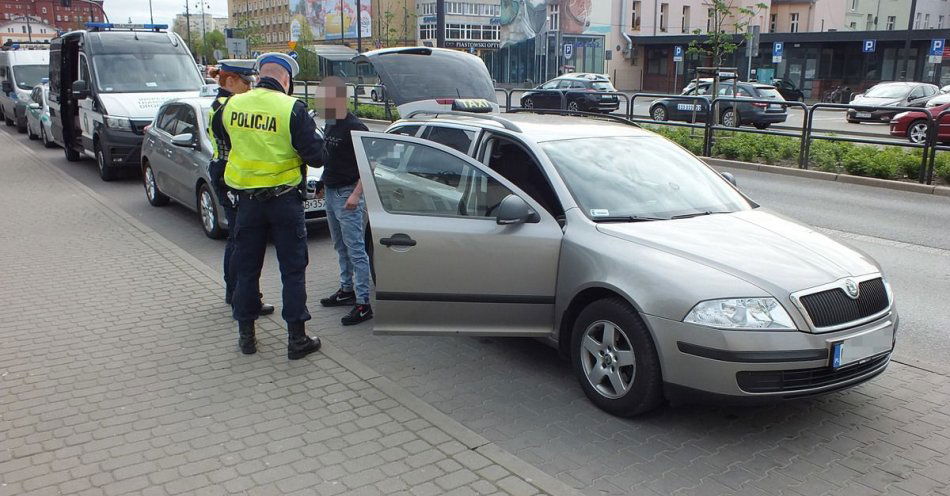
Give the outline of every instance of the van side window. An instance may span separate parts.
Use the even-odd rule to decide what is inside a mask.
[[[80,54],[79,61],[79,79],[86,82],[91,86],[93,81],[90,81],[90,76],[87,59],[84,54]]]

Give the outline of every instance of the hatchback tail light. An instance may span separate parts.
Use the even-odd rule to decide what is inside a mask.
[[[768,106],[768,104],[759,102],[754,102],[756,103],[752,103],[753,106],[759,108],[767,108]]]

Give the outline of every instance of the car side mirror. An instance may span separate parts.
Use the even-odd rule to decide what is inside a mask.
[[[728,172],[720,172],[720,175],[734,186],[738,188],[737,182],[734,175],[732,173]]]
[[[502,200],[499,206],[496,221],[498,225],[510,225],[528,223],[536,223],[540,222],[540,216],[520,197],[514,194],[510,194]]]
[[[35,103],[30,103],[28,106],[29,109],[35,110],[39,110],[41,107],[39,103],[33,102]]]
[[[195,143],[194,136],[192,133],[184,133],[173,136],[171,140],[172,144],[176,146],[190,148],[194,147]]]
[[[89,90],[88,83],[82,80],[77,80],[72,83],[71,88],[72,98],[79,100],[88,98],[89,94]]]

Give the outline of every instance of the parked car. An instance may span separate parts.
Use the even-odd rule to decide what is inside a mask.
[[[943,93],[950,93],[950,85],[945,85],[947,86],[943,86],[940,91]]]
[[[619,108],[620,100],[617,95],[604,95],[603,92],[617,92],[606,75],[586,73],[569,73],[553,79],[538,86],[536,90],[544,91],[528,91],[521,97],[520,104],[523,108],[562,109],[562,97],[566,109],[573,111],[596,112],[603,112],[607,113],[615,111]]]
[[[211,185],[208,167],[212,154],[210,138],[207,133],[208,114],[213,98],[195,97],[169,101],[161,106],[153,123],[146,128],[141,158],[143,182],[147,199],[152,206],[164,206],[172,199],[198,213],[206,235],[212,238],[222,238],[228,227],[225,215],[220,215],[221,209],[217,193]],[[325,217],[325,200],[316,196],[323,168],[309,168],[307,182],[307,198],[305,202],[305,214],[308,221]]]
[[[887,82],[877,84],[862,94],[858,94],[851,100],[851,104],[879,107],[886,107],[873,110],[864,110],[848,109],[846,118],[849,123],[872,122],[888,122],[900,111],[887,109],[887,107],[924,107],[929,100],[939,93],[938,86],[928,83],[906,82]]]
[[[706,120],[711,101],[712,81],[708,79],[703,79],[689,85],[683,91],[683,96],[697,96],[703,99],[669,97],[654,101],[650,108],[650,116],[657,121],[675,121],[694,122],[702,122]],[[749,124],[759,129],[767,129],[771,124],[785,122],[787,118],[787,106],[780,103],[740,102],[722,102],[719,108],[719,124],[732,127]],[[739,98],[765,99],[786,102],[774,86],[751,82],[740,82],[736,83],[722,82],[719,88],[719,96],[731,97],[737,89]]]
[[[769,212],[741,193],[730,180],[679,146],[645,129],[605,118],[566,116],[536,109],[507,114],[446,114],[438,108],[408,115],[384,133],[354,132],[354,145],[369,214],[377,280],[374,334],[529,336],[545,340],[568,357],[583,391],[598,406],[617,415],[634,415],[655,408],[664,398],[685,399],[714,395],[763,401],[814,395],[853,386],[882,373],[889,361],[899,320],[890,289],[875,260],[808,227]],[[414,77],[401,83],[425,88],[428,75],[439,70],[433,57],[413,57],[412,48],[398,62]],[[369,52],[364,55],[381,74],[391,59]],[[382,79],[389,89],[396,82]]]
[[[898,137],[907,137],[911,143],[923,143],[927,138],[930,125],[928,116],[925,112],[911,111],[896,114],[890,122],[890,135]],[[937,140],[943,142],[950,142],[950,115],[944,115],[939,122]],[[950,109],[950,101],[933,106],[926,107],[932,114],[935,119],[942,112]]]
[[[790,101],[804,101],[804,95],[803,91],[787,80],[777,79],[772,81],[772,84],[785,100]]]
[[[48,102],[49,94],[48,80],[44,82],[34,87],[31,93],[31,101],[27,106],[26,119],[27,117],[27,133],[30,140],[40,139],[46,148],[51,148],[57,146],[52,140],[50,115]]]

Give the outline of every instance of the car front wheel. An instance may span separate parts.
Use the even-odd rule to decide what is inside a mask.
[[[224,237],[224,231],[220,226],[217,207],[216,203],[209,187],[207,184],[202,184],[199,189],[198,198],[198,209],[201,219],[203,229],[206,235],[212,239],[219,239]]]
[[[738,117],[734,109],[728,109],[724,110],[720,118],[720,121],[723,126],[730,127],[738,127],[739,123],[738,121]]]
[[[651,116],[654,121],[666,121],[668,118],[666,108],[660,105],[653,108],[651,112]]]
[[[533,100],[534,99],[528,98],[523,101],[522,106],[522,107],[530,109],[533,109],[535,106]]]
[[[567,110],[574,112],[576,112],[580,110],[580,109],[579,105],[577,101],[572,101],[567,104]]]
[[[662,383],[658,356],[651,336],[639,315],[628,303],[619,298],[607,298],[590,303],[580,314],[575,322],[572,337],[571,355],[574,371],[587,397],[600,408],[615,415],[629,417],[644,413],[657,407],[662,402]]]
[[[911,123],[908,127],[907,135],[910,142],[919,144],[926,141],[929,127],[926,121],[922,120],[918,120]]]

